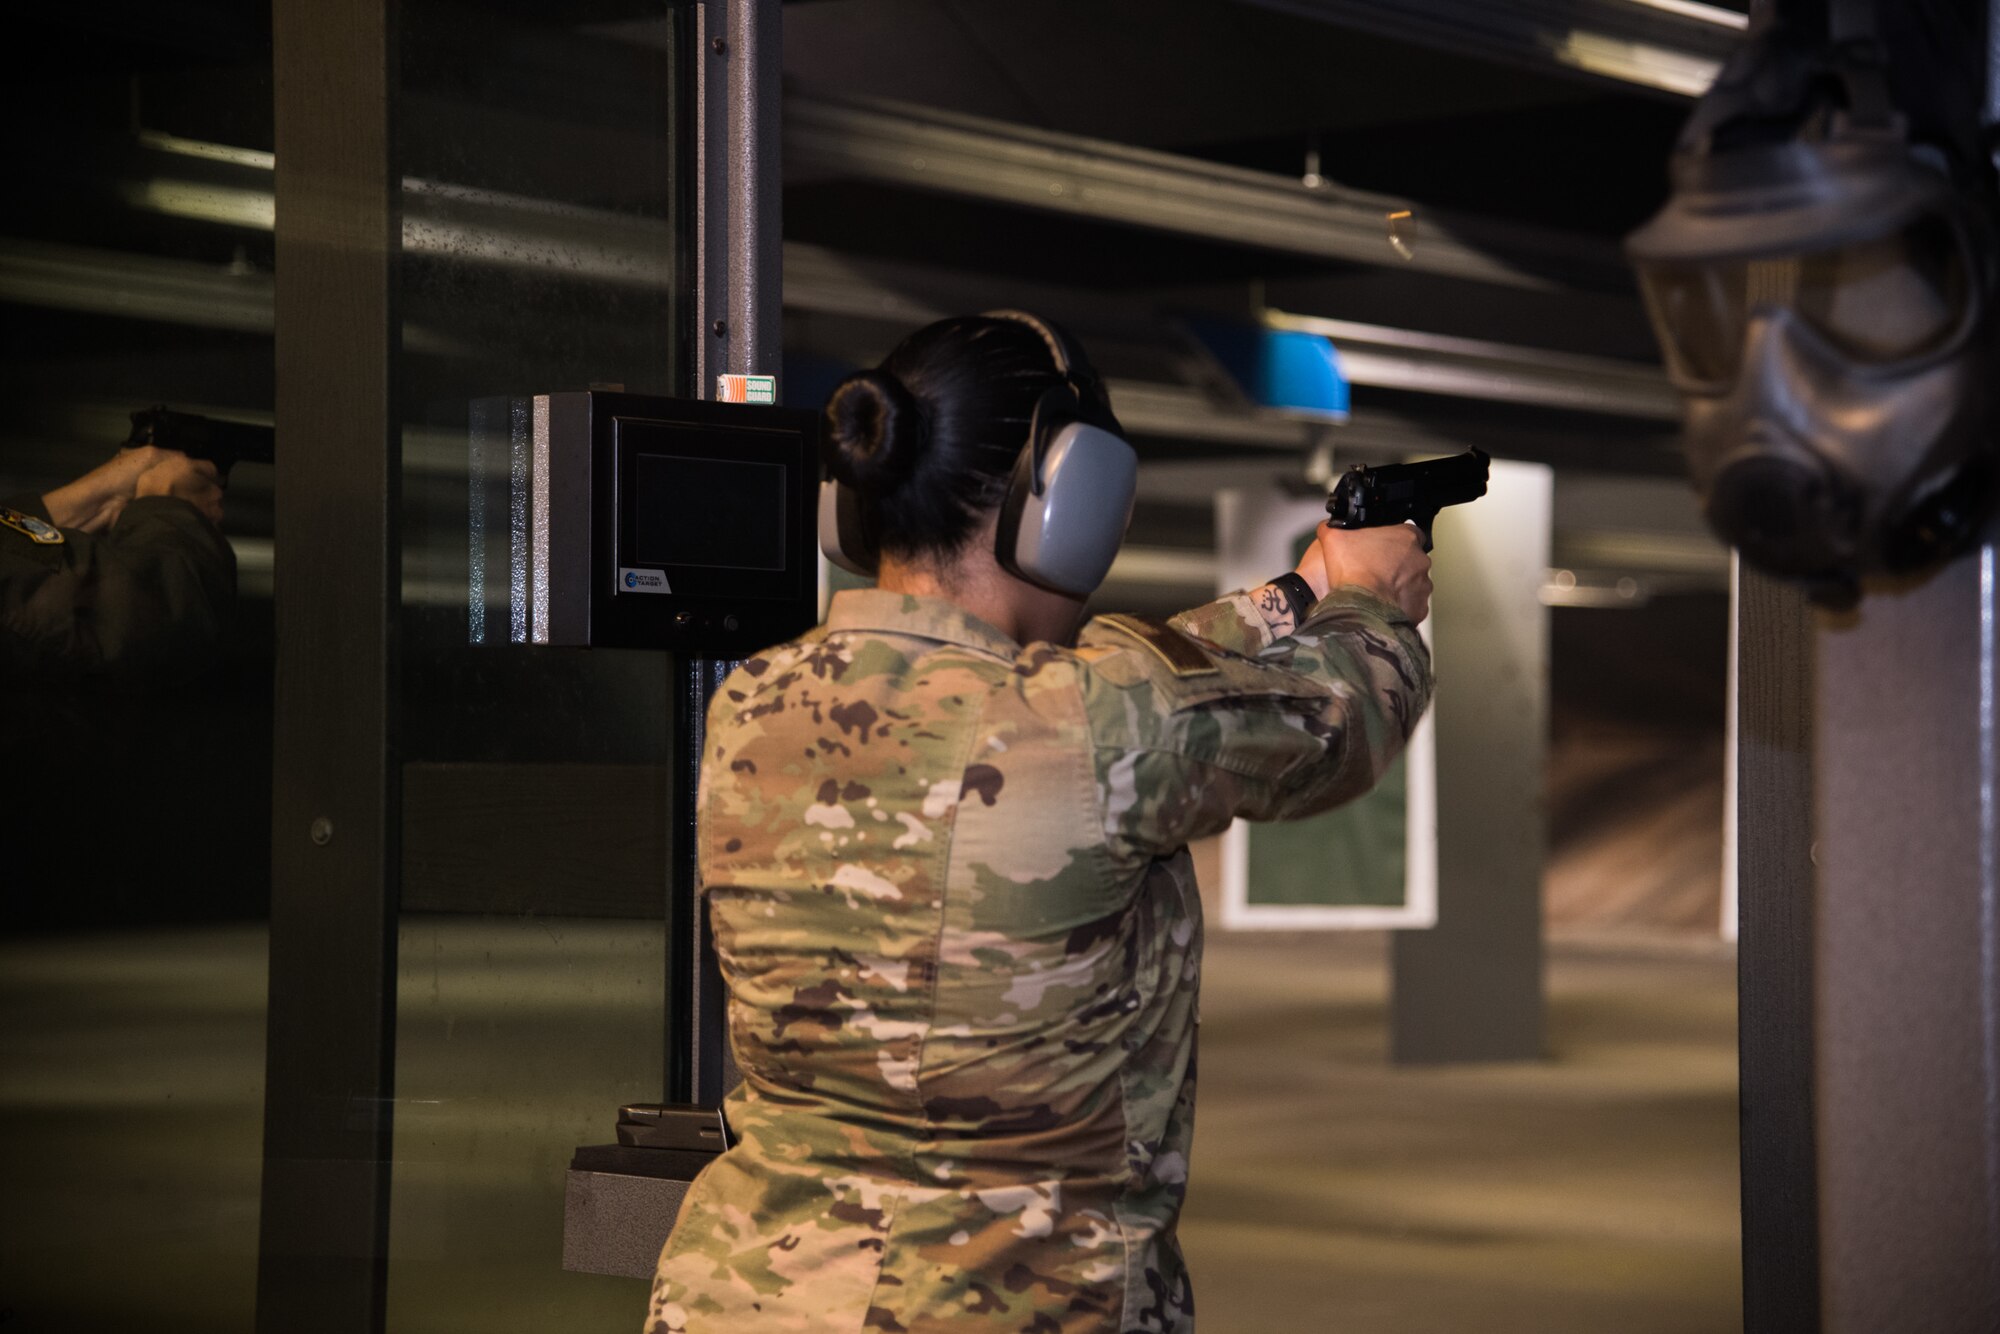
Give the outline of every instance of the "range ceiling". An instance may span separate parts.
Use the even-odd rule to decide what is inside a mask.
[[[1293,175],[1305,173],[1308,150],[1318,147],[1321,173],[1336,184],[1410,197],[1425,203],[1607,236],[1620,235],[1654,210],[1664,192],[1663,162],[1690,104],[1646,89],[1483,60],[1253,4],[1150,0],[822,0],[787,8],[786,72],[789,88],[810,94],[880,98]]]

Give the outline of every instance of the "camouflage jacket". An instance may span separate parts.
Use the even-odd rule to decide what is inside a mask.
[[[1233,817],[1280,819],[1318,812],[1368,790],[1397,752],[1429,699],[1429,658],[1413,627],[1390,606],[1351,589],[1322,600],[1292,637],[1275,639],[1244,593],[1160,624],[1113,616],[1088,623],[1076,649],[1016,642],[943,600],[870,590],[837,595],[826,626],[742,665],[713,703],[700,800],[700,855],[742,1081],[726,1108],[738,1140],[691,1187],[655,1280],[646,1334],[1188,1331],[1193,1307],[1174,1233],[1188,1172],[1201,923],[1186,842],[1221,831]]]

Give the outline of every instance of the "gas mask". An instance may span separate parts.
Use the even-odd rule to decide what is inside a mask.
[[[1989,211],[1949,178],[1943,157],[1913,143],[1866,41],[1812,53],[1768,41],[1732,65],[1698,109],[1673,162],[1673,194],[1663,211],[1626,241],[1669,372],[1684,399],[1686,454],[1711,527],[1756,567],[1803,583],[1823,605],[1851,605],[1866,574],[1911,572],[1958,552],[1975,538],[1992,502],[1989,399],[1996,325],[1990,314],[1993,246]]]

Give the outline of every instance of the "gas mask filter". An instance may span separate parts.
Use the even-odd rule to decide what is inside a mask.
[[[1699,107],[1673,163],[1673,193],[1664,210],[1626,241],[1671,378],[1684,398],[1687,460],[1712,528],[1760,569],[1802,582],[1823,605],[1852,604],[1867,574],[1909,572],[1958,552],[1975,537],[1991,503],[1988,382],[1992,353],[1990,217],[1912,142],[1865,43],[1813,55],[1768,44],[1732,66]]]

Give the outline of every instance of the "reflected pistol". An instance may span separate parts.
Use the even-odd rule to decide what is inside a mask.
[[[1439,511],[1447,506],[1471,502],[1487,493],[1490,459],[1486,453],[1475,448],[1465,454],[1424,462],[1366,467],[1358,465],[1340,477],[1326,501],[1331,526],[1348,530],[1413,522],[1423,537],[1423,551],[1432,551],[1432,527]]]
[[[236,462],[274,463],[274,427],[217,420],[195,414],[171,411],[162,405],[131,413],[132,431],[124,446],[130,448],[151,445],[180,452],[192,458],[213,463],[225,483]]]

